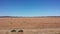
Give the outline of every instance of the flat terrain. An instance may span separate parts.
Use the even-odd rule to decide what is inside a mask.
[[[24,34],[26,33],[27,34],[26,32],[33,31],[36,31],[34,30],[39,31],[39,34],[40,34],[40,32],[44,31],[42,32],[46,31],[46,32],[52,30],[50,31],[54,31],[53,32],[57,30],[58,31],[60,32],[60,17],[56,16],[58,17],[0,17],[0,32],[4,31],[5,32],[9,30],[9,31],[13,29],[18,29],[16,30],[21,29],[25,30],[24,31]],[[33,34],[31,32],[29,33]],[[36,32],[35,34],[37,34]],[[49,30],[47,30],[47,29],[48,29]],[[41,32],[41,34],[42,34],[42,33]],[[51,32],[51,34],[52,34],[52,33]]]

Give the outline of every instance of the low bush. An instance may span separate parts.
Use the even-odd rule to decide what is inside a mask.
[[[12,30],[11,32],[16,32],[16,30]]]
[[[23,30],[19,30],[18,32],[23,32]]]

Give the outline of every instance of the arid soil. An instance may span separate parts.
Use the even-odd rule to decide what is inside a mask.
[[[10,34],[10,33],[12,34],[10,31],[11,31],[12,29],[16,29],[18,31],[18,29],[23,29],[25,31],[22,34],[49,34],[48,31],[52,31],[52,32],[60,32],[60,17],[25,17],[25,18],[24,17],[20,17],[18,18],[18,17],[15,17],[15,18],[14,17],[0,17],[0,34],[4,34],[5,33],[5,34]],[[1,33],[2,31],[4,31],[3,33]],[[6,33],[6,32],[9,32],[9,33]],[[35,33],[32,33],[32,32],[35,32]],[[39,32],[39,33],[36,33],[36,32]],[[17,34],[17,32],[15,34]],[[52,33],[49,33],[52,34]],[[40,33],[41,32],[41,33]],[[44,33],[43,32],[44,32]],[[47,32],[47,33],[46,33]],[[53,34],[54,34],[54,33]]]

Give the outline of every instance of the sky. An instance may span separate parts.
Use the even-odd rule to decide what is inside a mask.
[[[60,0],[0,0],[0,16],[60,16]]]

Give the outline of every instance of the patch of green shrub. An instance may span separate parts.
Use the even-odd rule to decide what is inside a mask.
[[[12,30],[11,32],[16,32],[16,30]]]
[[[23,30],[19,30],[18,32],[23,32]]]

